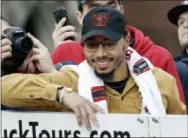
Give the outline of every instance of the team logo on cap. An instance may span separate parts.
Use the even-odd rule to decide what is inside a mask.
[[[92,16],[92,26],[95,27],[107,27],[107,26],[109,19],[109,14],[107,13],[98,13],[93,15]]]

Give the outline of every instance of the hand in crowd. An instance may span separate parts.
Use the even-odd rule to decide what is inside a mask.
[[[10,40],[6,38],[3,38],[1,41],[1,63],[4,59],[9,58],[12,56],[12,47],[11,46],[12,44]]]
[[[99,107],[99,106],[95,104],[90,102],[90,101],[79,95],[75,92],[71,92],[71,93],[64,94],[63,99],[63,103],[69,107],[69,108],[73,110],[76,115],[77,121],[80,127],[84,123],[86,127],[89,131],[91,131],[91,127],[90,120],[91,118],[92,123],[96,126],[98,126],[99,125],[95,114],[98,112],[103,113],[104,115],[104,113],[103,109]]]
[[[70,25],[64,26],[63,25],[65,24],[66,20],[66,18],[62,18],[59,23],[55,25],[55,29],[52,34],[52,38],[53,38],[55,48],[60,44],[64,42],[71,41],[73,40],[65,40],[66,38],[71,37],[71,36],[75,38],[77,37],[77,33],[75,31],[75,27]]]
[[[47,73],[48,73],[56,71],[56,70],[51,59],[51,58],[50,54],[48,50],[40,41],[30,34],[27,35],[32,39],[32,40],[34,44],[34,48],[32,50],[28,55],[21,67],[20,70],[26,70],[26,72],[28,72],[33,73],[36,67],[40,72]]]

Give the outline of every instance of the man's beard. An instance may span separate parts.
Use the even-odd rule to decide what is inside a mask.
[[[116,66],[116,68],[113,69],[113,70],[107,73],[100,73],[96,71],[94,67],[92,67],[92,66],[87,58],[86,59],[87,63],[93,68],[94,68],[94,73],[95,73],[97,77],[101,78],[104,82],[111,82],[109,81],[113,80],[114,74],[116,70],[116,69],[117,68],[123,63],[125,62],[123,62],[125,58],[124,56],[121,56],[119,60],[116,61],[119,62]]]
[[[104,82],[108,82],[113,79],[114,74],[115,70],[114,68],[113,70],[108,73],[98,73],[95,69],[94,72],[95,73],[97,77],[101,78]]]
[[[115,69],[114,69],[108,73],[101,73],[97,72],[94,68],[94,73],[95,73],[97,77],[101,78],[102,80],[107,82],[113,79],[113,74],[114,76]],[[89,61],[86,59],[87,62],[89,66],[91,66],[93,68]]]

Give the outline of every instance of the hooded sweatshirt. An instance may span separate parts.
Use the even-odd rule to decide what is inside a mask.
[[[175,77],[176,81],[179,91],[181,101],[185,103],[182,86],[180,82],[180,81],[176,67],[171,54],[165,49],[159,46],[154,44],[150,39],[149,37],[144,36],[144,34],[139,30],[133,27],[129,26],[126,28],[131,35],[131,38],[133,41],[132,47],[142,56],[143,56],[149,59],[155,67],[158,67],[162,69],[170,74]],[[79,42],[66,42],[68,43],[63,43],[58,46],[51,54],[54,65],[55,64],[62,62],[72,61],[73,62],[76,64],[78,64],[85,60],[84,52],[82,44]]]

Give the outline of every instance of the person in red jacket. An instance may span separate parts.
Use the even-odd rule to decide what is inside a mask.
[[[170,74],[176,78],[176,80],[179,91],[181,101],[185,103],[182,86],[180,82],[180,81],[176,67],[171,54],[165,49],[155,44],[151,41],[149,37],[145,36],[144,35],[141,31],[133,27],[129,26],[126,28],[129,33],[131,46],[132,47],[141,55],[149,59],[155,67],[158,67],[162,69]],[[56,48],[51,54],[52,59],[54,64],[61,62],[67,61],[71,61],[77,64],[81,63],[85,58],[82,44],[79,42],[74,42],[69,40],[63,41],[67,38],[71,36],[76,37],[75,27],[71,26],[63,26],[66,20],[64,17],[58,24],[55,29],[52,35],[53,37],[54,43]],[[77,18],[80,24],[82,25],[82,21],[84,16],[87,14],[90,9],[100,6],[109,6],[116,9],[122,11],[120,12],[124,12],[124,10],[123,6],[120,1],[116,0],[97,1],[93,0],[88,1],[84,0],[78,0],[78,5]]]

